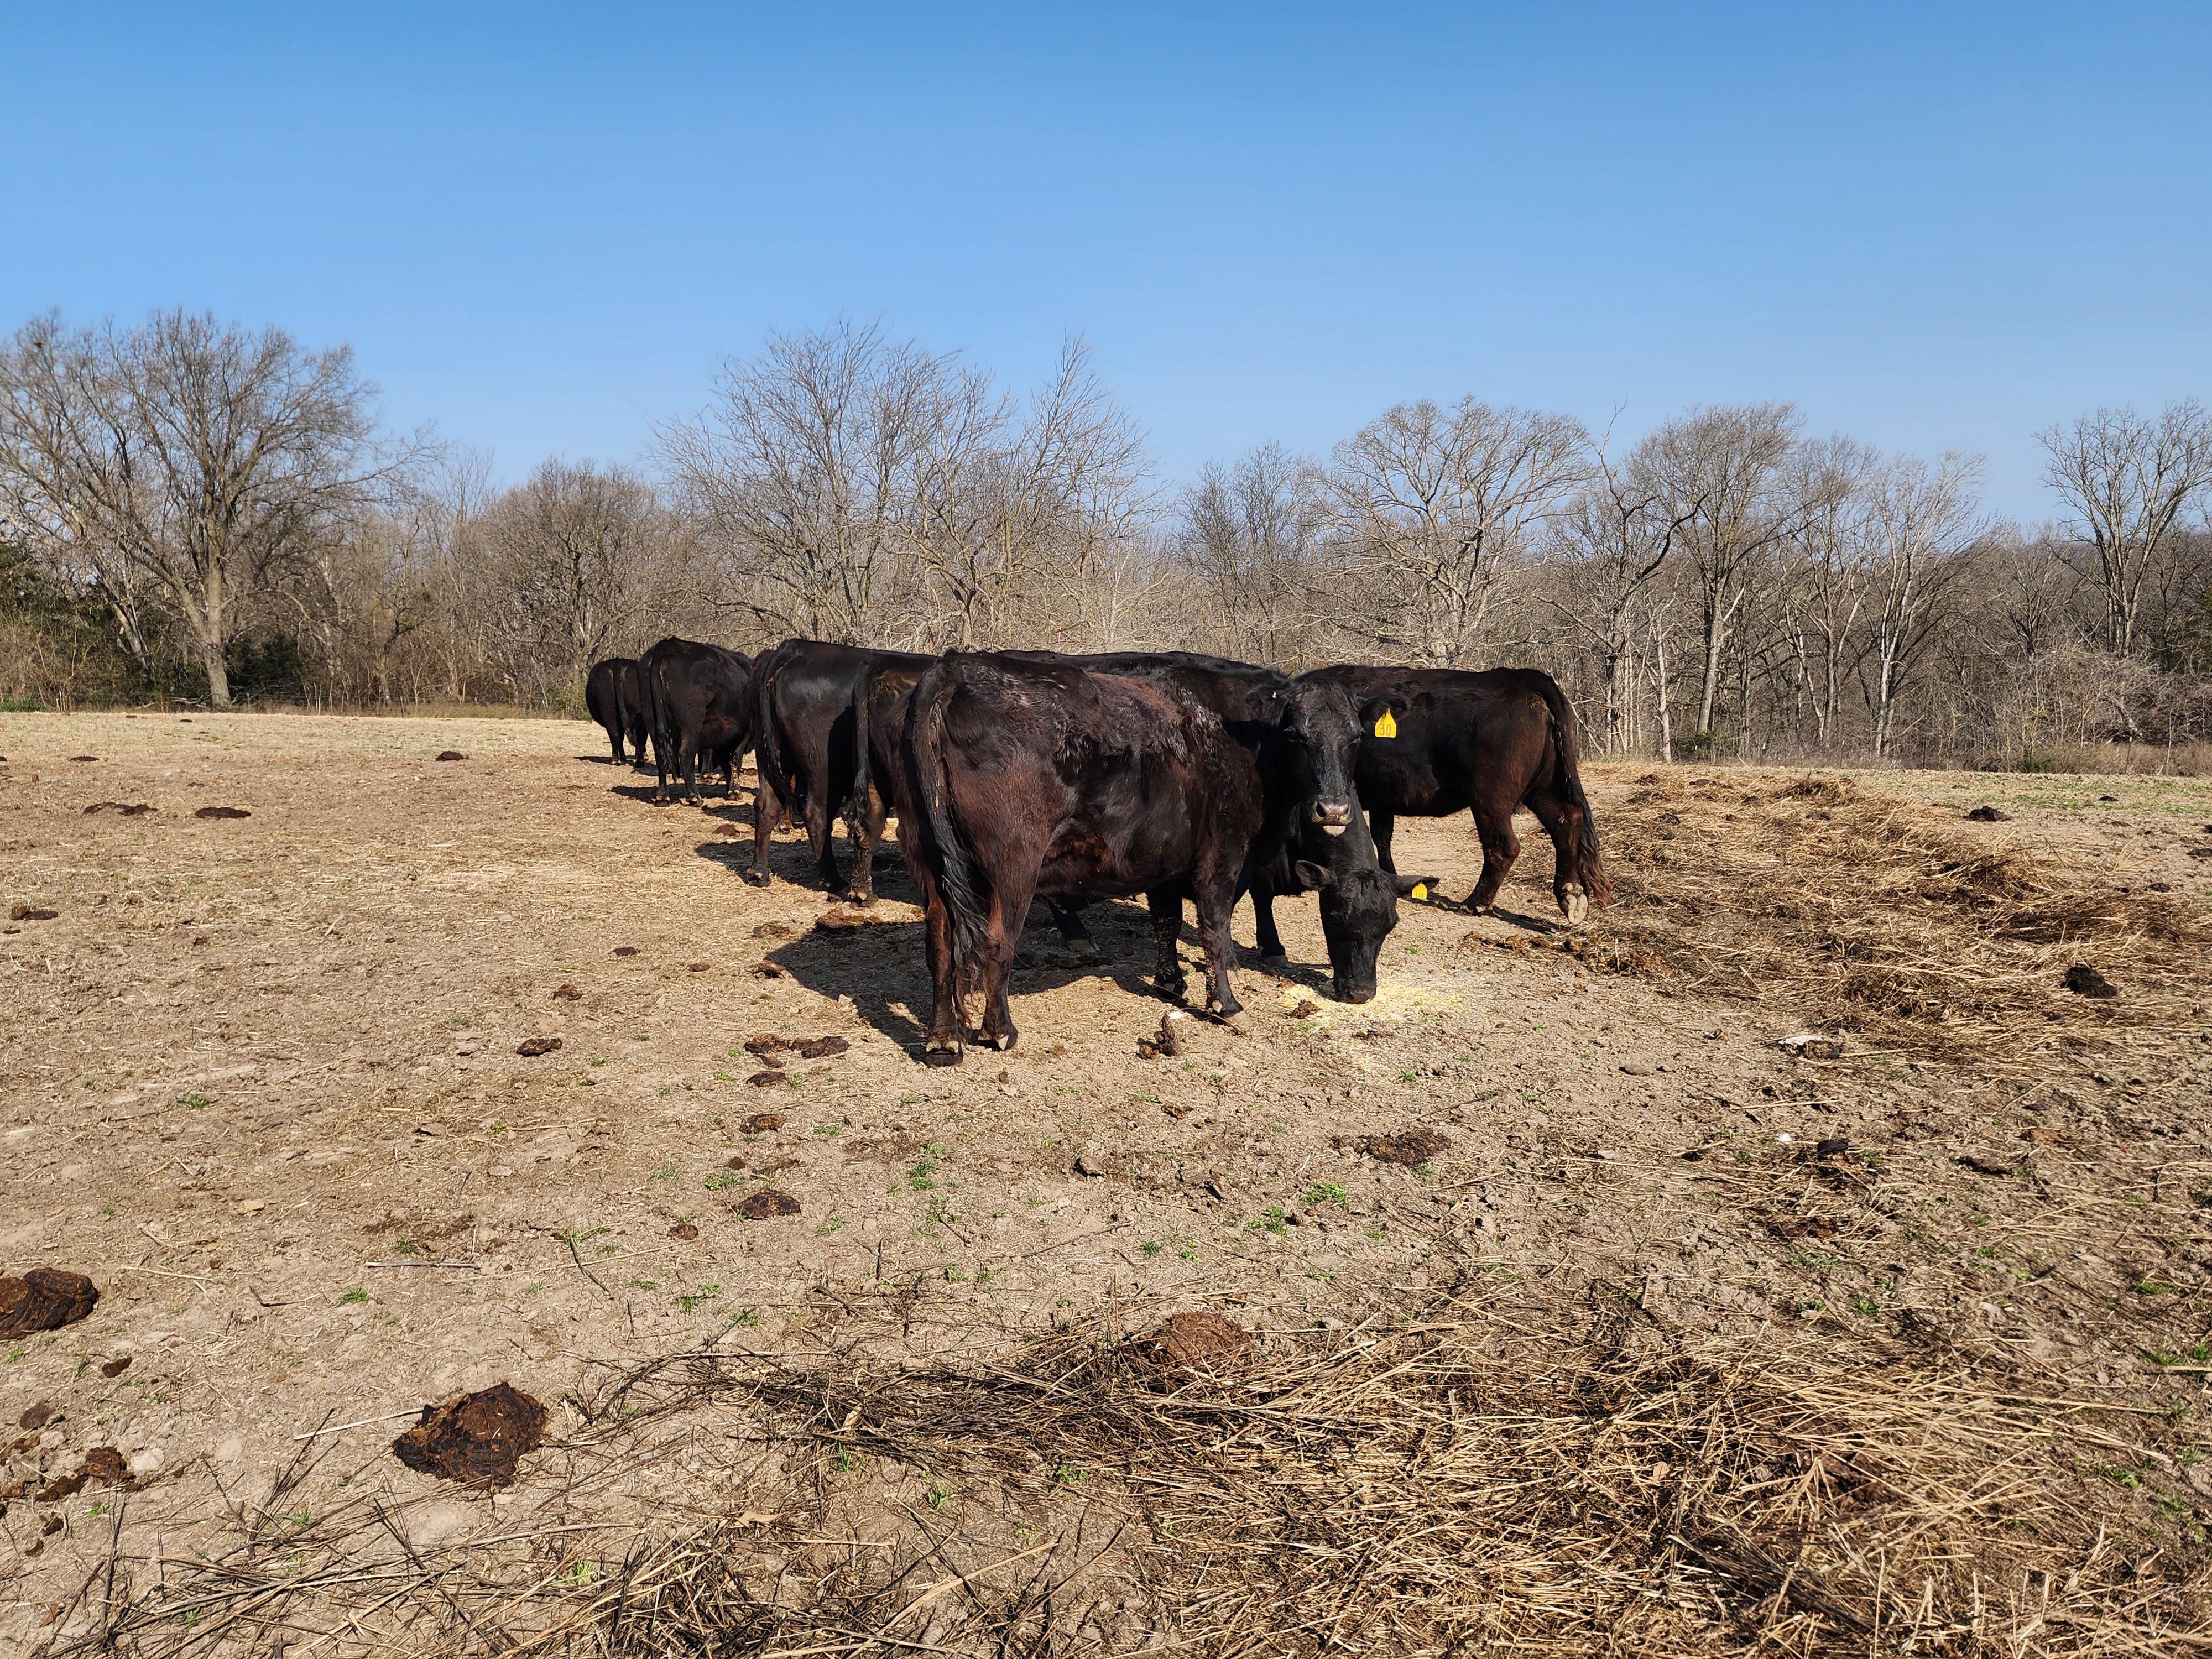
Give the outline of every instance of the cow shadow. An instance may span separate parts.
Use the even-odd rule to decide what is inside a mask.
[[[933,992],[926,967],[924,924],[918,919],[868,921],[854,927],[817,927],[770,951],[765,959],[804,988],[828,998],[845,997],[863,1023],[919,1060]],[[1054,1040],[1051,1028],[1034,1012],[1024,1020],[1021,1004],[1030,997],[1079,983],[1106,980],[1129,1000],[1128,1024],[1133,1038],[1149,1030],[1163,1009],[1190,1006],[1158,993],[1150,981],[1153,956],[1149,918],[1141,904],[1093,907],[1090,929],[1102,952],[1099,960],[1079,959],[1064,951],[1042,906],[1034,908],[1009,989],[1026,1045]],[[1244,964],[1237,972],[1249,994],[1261,991],[1255,981],[1285,977],[1317,989],[1329,982],[1326,975],[1260,973]],[[910,898],[911,887],[902,868],[896,892],[879,870],[877,887],[881,896]],[[971,1021],[980,1012],[971,997],[968,1010]],[[1127,915],[1101,915],[1101,910],[1122,910]],[[813,873],[810,854],[803,869]],[[1194,974],[1194,992],[1203,983]]]

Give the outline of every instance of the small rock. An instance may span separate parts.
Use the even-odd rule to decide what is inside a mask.
[[[441,750],[434,758],[441,762],[465,761],[466,757],[462,752],[453,750]]]
[[[267,1207],[266,1201],[256,1199],[240,1200],[234,1205],[234,1212],[241,1217],[248,1217],[257,1214]]]
[[[59,1407],[52,1401],[41,1401],[27,1407],[19,1416],[18,1423],[21,1429],[32,1431],[39,1431],[60,1415]]]
[[[1073,1161],[1073,1170],[1078,1176],[1092,1178],[1103,1177],[1109,1172],[1104,1164],[1094,1155],[1087,1152],[1079,1155]]]
[[[771,921],[757,925],[751,932],[751,937],[757,939],[778,939],[790,936],[792,929],[782,922]]]
[[[517,1054],[522,1057],[538,1057],[562,1048],[562,1038],[556,1036],[538,1036],[526,1040],[518,1047]]]
[[[1815,1152],[1817,1157],[1827,1158],[1843,1155],[1850,1150],[1850,1144],[1847,1138],[1831,1138],[1821,1139],[1816,1144]]]
[[[778,980],[787,976],[787,970],[780,965],[763,960],[747,971],[755,978],[764,980]]]
[[[128,1460],[128,1471],[132,1477],[143,1480],[159,1472],[164,1466],[166,1460],[164,1452],[158,1447],[146,1447],[132,1454]]]
[[[1632,1076],[1650,1076],[1654,1074],[1654,1068],[1650,1066],[1640,1063],[1626,1062],[1620,1065],[1619,1068],[1622,1073]]]
[[[712,963],[701,962],[687,964],[687,970],[693,973],[703,973],[710,970]]]
[[[235,1464],[243,1459],[245,1449],[243,1437],[234,1436],[226,1438],[216,1445],[213,1455],[216,1462],[227,1465]]]
[[[133,1362],[133,1355],[125,1353],[102,1363],[99,1367],[100,1374],[104,1377],[111,1379],[119,1376],[128,1370]]]
[[[1164,1115],[1179,1121],[1188,1117],[1192,1109],[1186,1103],[1176,1102],[1171,1102],[1162,1104],[1162,1109]]]

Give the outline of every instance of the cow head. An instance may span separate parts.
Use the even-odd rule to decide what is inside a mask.
[[[1377,988],[1377,962],[1382,945],[1397,923],[1398,883],[1391,874],[1376,865],[1370,842],[1364,859],[1333,855],[1328,864],[1300,859],[1292,866],[1301,890],[1317,892],[1321,920],[1339,998],[1359,1005],[1372,1000]],[[1363,823],[1358,841],[1366,842]]]
[[[1359,817],[1353,777],[1358,746],[1363,732],[1360,712],[1347,692],[1334,684],[1300,681],[1289,688],[1279,728],[1281,756],[1289,770],[1283,782],[1292,805],[1293,833],[1311,828],[1332,837],[1341,836]]]

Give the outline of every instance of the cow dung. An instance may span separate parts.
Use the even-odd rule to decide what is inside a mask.
[[[737,1212],[750,1219],[762,1220],[799,1214],[801,1208],[799,1201],[790,1194],[774,1188],[761,1188],[735,1206]]]
[[[83,1473],[88,1478],[106,1485],[127,1490],[135,1489],[137,1483],[132,1478],[125,1457],[117,1447],[107,1445],[91,1448],[84,1455]]]
[[[699,1231],[696,1224],[683,1222],[672,1226],[668,1231],[668,1237],[687,1242],[696,1240],[699,1235]]]
[[[770,1068],[752,1074],[746,1079],[749,1085],[757,1088],[768,1088],[787,1081],[787,1074],[782,1071]]]
[[[2087,964],[2076,963],[2066,971],[2062,982],[2067,990],[2079,995],[2093,999],[2111,999],[2119,995],[2118,989],[2097,969]]]
[[[1162,1105],[1163,1113],[1173,1119],[1181,1120],[1188,1117],[1191,1109],[1188,1104],[1179,1102],[1168,1102]]]
[[[708,963],[692,963],[688,965],[688,971],[694,973],[702,973],[709,970],[712,964]]]
[[[780,965],[764,961],[757,964],[749,970],[752,976],[764,980],[780,979],[787,976],[787,970]]]
[[[133,1357],[126,1352],[101,1364],[98,1368],[100,1375],[105,1378],[112,1379],[129,1369],[133,1362]]]
[[[24,1431],[35,1431],[43,1428],[58,1416],[59,1408],[49,1401],[40,1401],[25,1408],[19,1417],[19,1427]]]
[[[84,815],[93,815],[106,812],[115,812],[127,817],[148,814],[155,811],[149,804],[143,803],[131,805],[115,801],[101,801],[94,803],[83,809]]]
[[[562,1048],[562,1039],[557,1036],[538,1036],[526,1040],[518,1047],[517,1054],[523,1057],[537,1057]]]
[[[850,1045],[847,1039],[836,1036],[825,1036],[798,1045],[797,1052],[803,1057],[808,1059],[822,1059],[842,1054],[848,1051]]]
[[[568,1001],[581,1000],[582,994],[579,988],[572,984],[562,984],[551,994],[552,1000]]]
[[[452,750],[441,750],[435,757],[437,761],[444,762],[455,762],[466,760],[465,755],[459,751]]]
[[[751,937],[757,939],[777,939],[789,936],[792,930],[783,923],[771,921],[758,925],[751,931]]]
[[[748,1039],[743,1045],[745,1051],[757,1059],[765,1060],[779,1052],[793,1046],[793,1041],[779,1034],[770,1033]]]
[[[96,763],[100,757],[87,753],[69,757],[71,762],[79,763]]]
[[[1358,1144],[1359,1151],[1380,1161],[1413,1168],[1427,1163],[1449,1146],[1446,1138],[1433,1129],[1416,1129],[1395,1135],[1363,1137]]]
[[[2008,821],[2011,815],[1990,805],[1984,805],[1975,807],[1964,814],[1966,820],[1977,822],[1999,822]]]
[[[504,1381],[483,1391],[457,1395],[436,1407],[424,1407],[421,1420],[392,1443],[395,1456],[410,1469],[480,1487],[506,1486],[514,1480],[518,1459],[543,1443],[548,1415],[543,1405]]]
[[[1319,1006],[1310,999],[1302,999],[1297,1006],[1289,1012],[1289,1018],[1303,1020],[1310,1018],[1319,1012]]]
[[[638,947],[624,945],[614,948],[612,954],[617,957],[629,957],[639,954]]]
[[[22,1279],[0,1277],[0,1335],[13,1336],[56,1329],[87,1317],[101,1294],[85,1275],[66,1270],[41,1267],[31,1269]]]
[[[783,1114],[764,1112],[752,1115],[746,1119],[743,1127],[748,1133],[767,1133],[781,1129],[787,1121]]]
[[[1252,1355],[1255,1345],[1249,1333],[1211,1310],[1199,1310],[1176,1313],[1152,1332],[1127,1342],[1123,1351],[1152,1375],[1157,1383],[1164,1386],[1182,1378],[1218,1373],[1239,1367]]]
[[[12,921],[41,921],[57,919],[58,913],[56,909],[34,908],[27,904],[19,903],[12,906],[9,913],[9,919]]]
[[[225,805],[209,805],[198,809],[194,815],[198,819],[242,819],[252,816],[247,810]]]
[[[734,1171],[744,1170],[746,1166],[746,1161],[742,1156],[732,1156],[726,1163],[726,1169]]]

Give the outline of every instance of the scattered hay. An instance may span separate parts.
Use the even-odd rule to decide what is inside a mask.
[[[1769,1004],[1794,1022],[1858,1032],[1864,1048],[1976,1059],[1995,1066],[2025,1054],[2019,1038],[2024,1024],[2089,1021],[2142,1034],[2185,1025],[2207,997],[2209,928],[2186,895],[2117,889],[2100,869],[2071,866],[1972,838],[1950,814],[1863,792],[1850,779],[1804,778],[1740,804],[1684,790],[1668,799],[1685,827],[1675,841],[1658,826],[1657,793],[1633,793],[1606,818],[1607,852],[1620,871],[1620,904],[1590,935],[1583,960],[1592,969],[1654,980],[1667,992]],[[2056,998],[2064,975],[2090,945],[2129,966],[2130,995],[2118,1005]]]
[[[519,1486],[499,1536],[428,1551],[407,1544],[386,1498],[368,1492],[283,1537],[283,1555],[253,1547],[264,1504],[241,1509],[232,1552],[115,1551],[79,1595],[80,1633],[52,1651],[181,1659],[228,1628],[261,1650],[319,1643],[337,1653],[500,1651],[622,1655],[1122,1652],[1158,1636],[1194,1654],[1606,1652],[1642,1659],[1709,1652],[2104,1655],[2200,1650],[2212,1630],[2202,1550],[2173,1545],[2149,1491],[2098,1475],[2113,1466],[2148,1469],[2187,1448],[2187,1430],[2152,1413],[2097,1409],[2021,1391],[1997,1359],[1818,1330],[1698,1340],[1644,1313],[1634,1285],[1559,1273],[1545,1281],[1473,1279],[1411,1304],[1395,1297],[1348,1329],[1254,1339],[1212,1316],[1188,1313],[1130,1340],[1113,1322],[920,1369],[704,1347],[629,1364],[592,1363],[568,1397],[560,1471]],[[634,1508],[610,1508],[625,1477]]]

